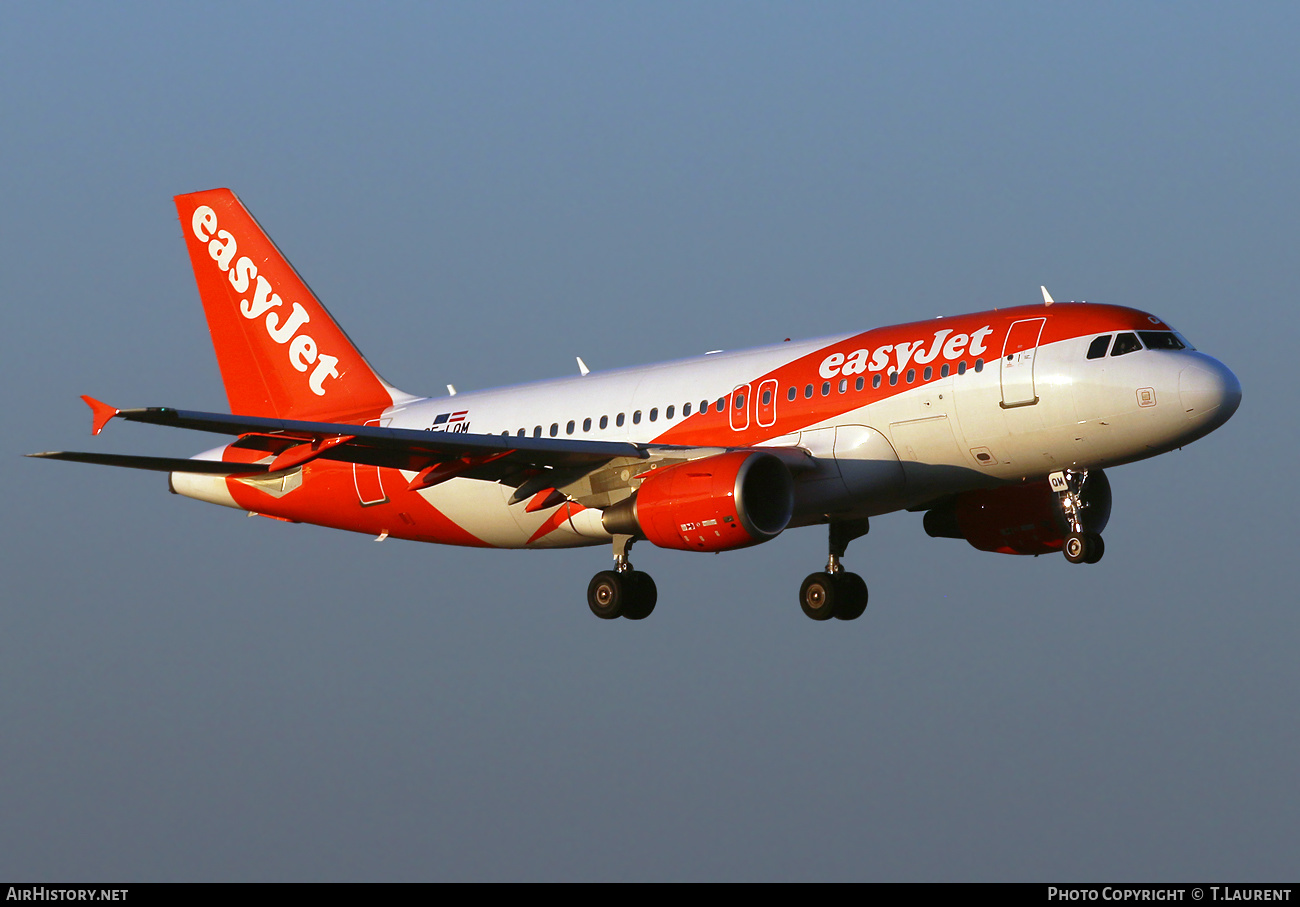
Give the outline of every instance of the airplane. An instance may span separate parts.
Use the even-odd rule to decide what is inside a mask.
[[[216,188],[174,198],[231,411],[227,415],[159,407],[119,409],[87,396],[96,436],[112,418],[234,436],[234,440],[187,459],[66,451],[31,456],[167,472],[171,492],[275,519],[424,542],[505,549],[610,545],[615,563],[588,584],[588,606],[598,618],[644,620],[654,609],[658,592],[650,575],[632,568],[630,549],[637,540],[682,551],[717,552],[767,543],[788,529],[821,524],[828,528],[828,562],[799,587],[799,607],[813,620],[858,618],[868,605],[867,583],[842,565],[848,544],[868,532],[870,517],[901,510],[921,512],[929,536],[963,539],[979,550],[1022,556],[1061,552],[1070,563],[1097,563],[1113,501],[1105,469],[1177,449],[1223,425],[1240,405],[1242,387],[1234,374],[1151,313],[1113,305],[1055,302],[1043,287],[1041,303],[606,371],[593,371],[578,357],[579,375],[496,389],[419,398],[394,388],[376,373],[233,192]]]

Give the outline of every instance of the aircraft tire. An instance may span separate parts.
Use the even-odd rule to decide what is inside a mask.
[[[814,620],[823,621],[835,616],[839,600],[842,596],[840,587],[832,575],[824,572],[809,575],[802,584],[799,596],[801,609],[806,616]]]
[[[643,620],[653,612],[657,601],[657,588],[651,576],[647,573],[640,571],[632,571],[624,575],[627,590],[630,594],[623,608],[623,617],[632,620]]]
[[[845,572],[836,577],[841,597],[837,604],[835,618],[842,620],[855,620],[865,612],[868,602],[868,589],[864,580],[857,573]]]
[[[1065,557],[1069,562],[1075,564],[1084,563],[1090,548],[1087,535],[1080,533],[1072,533],[1066,536],[1062,550]]]
[[[588,590],[588,605],[594,616],[607,620],[615,619],[623,615],[629,596],[629,584],[625,581],[624,576],[614,571],[603,571],[596,574],[590,582]]]
[[[1104,541],[1102,537],[1099,533],[1089,533],[1087,538],[1088,542],[1087,551],[1084,558],[1084,562],[1088,564],[1094,564],[1100,561],[1104,555],[1105,547]]]

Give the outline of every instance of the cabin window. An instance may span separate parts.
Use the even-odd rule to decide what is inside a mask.
[[[701,401],[699,409],[699,413],[703,414],[707,412],[709,408],[709,404],[707,400]]]
[[[575,422],[571,420],[567,422],[566,429],[566,434],[571,435],[575,432]]]
[[[794,401],[797,396],[797,391],[796,387],[792,385],[788,390],[787,397],[788,401]]]
[[[683,405],[682,412],[683,417],[688,417],[691,413],[692,404],[688,402]]]
[[[559,428],[558,423],[554,423],[550,426],[549,433],[551,437],[557,437]]]
[[[665,419],[671,421],[674,417],[675,408],[673,405],[669,405],[666,410],[665,415]]]
[[[967,370],[966,362],[963,360],[958,363],[957,370],[958,375],[964,375]]]
[[[1108,334],[1095,338],[1090,345],[1086,357],[1088,360],[1103,358],[1105,356],[1111,340],[1112,335]]]
[[[931,380],[933,375],[933,371],[932,367],[927,366],[924,370],[923,375],[923,380],[927,381]]]
[[[526,431],[524,428],[520,428],[517,432],[517,436],[520,437],[524,437],[526,433]]]
[[[616,417],[616,426],[621,427],[625,424],[625,413],[618,413]]]
[[[1142,349],[1141,345],[1136,335],[1130,332],[1126,332],[1117,335],[1115,342],[1110,355],[1113,357],[1127,354]]]
[[[848,386],[848,381],[846,378],[842,378],[839,383],[838,390],[840,394],[847,392]]]
[[[940,373],[940,377],[945,378],[949,376],[950,372],[950,367],[946,362],[941,367]]]
[[[725,411],[726,407],[726,397],[720,397],[716,402],[716,411],[720,413]]]
[[[592,421],[590,417],[584,419],[583,426],[583,432],[586,433],[591,431]]]
[[[1172,332],[1162,332],[1140,331],[1138,334],[1144,346],[1150,350],[1181,350],[1186,347],[1181,340]]]
[[[772,394],[770,390],[764,390],[761,400],[763,406],[769,406],[772,400]]]
[[[831,387],[829,382],[823,382],[821,390],[821,396],[828,396],[830,392],[830,387]]]
[[[601,415],[599,422],[599,428],[603,430],[607,429],[609,420],[607,415]]]
[[[872,386],[875,390],[880,387],[882,382],[882,377],[879,373],[873,376]]]
[[[649,421],[653,422],[657,421],[658,415],[658,408],[652,408],[649,412]]]
[[[898,374],[896,371],[890,373],[889,378],[889,382],[891,386],[896,386],[898,382]]]
[[[533,433],[533,437],[538,438],[542,437],[542,427],[539,425],[534,427]]]
[[[804,397],[807,399],[812,397],[814,392],[813,384],[808,384],[805,388],[804,393]]]
[[[914,382],[916,375],[915,369],[908,369],[906,377],[907,383],[910,384]]]
[[[736,410],[744,410],[745,396],[742,392],[734,396],[735,401],[734,405]]]
[[[974,369],[976,373],[982,372],[984,367],[984,362],[983,358],[977,358]]]
[[[855,387],[856,391],[863,391],[865,384],[865,380],[863,376],[860,376],[856,378]]]

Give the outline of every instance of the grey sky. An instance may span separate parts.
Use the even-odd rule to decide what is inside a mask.
[[[1293,5],[621,4],[13,4],[0,7],[0,375],[9,422],[0,449],[6,506],[0,630],[0,877],[14,879],[1295,879],[1297,872],[1298,682],[1294,375],[1300,14]],[[659,609],[645,623],[595,621],[582,595],[609,552],[484,552],[408,544],[253,518],[168,495],[162,476],[20,459],[28,451],[69,448],[188,456],[213,439],[118,423],[93,440],[82,392],[118,405],[226,406],[170,196],[221,185],[234,188],[386,378],[412,393],[485,387],[608,367],[1037,300],[1040,282],[1055,294],[1155,310],[1241,377],[1244,403],[1226,427],[1183,451],[1109,472],[1116,501],[1101,565],[996,556],[925,536],[917,514],[881,518],[847,558],[871,585],[871,608],[854,624],[808,622],[795,603],[800,580],[825,560],[822,530],[797,530],[755,550],[705,557],[638,546],[633,559],[659,583]]]

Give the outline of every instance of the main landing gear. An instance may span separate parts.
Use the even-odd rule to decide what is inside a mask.
[[[657,599],[657,588],[649,574],[634,570],[628,558],[628,553],[634,540],[630,535],[616,535],[614,539],[615,570],[598,572],[590,582],[588,590],[588,603],[591,610],[597,617],[604,619],[623,617],[632,620],[642,620],[653,612]]]
[[[1053,472],[1049,477],[1049,485],[1057,495],[1059,505],[1070,531],[1064,540],[1062,552],[1069,562],[1095,564],[1104,556],[1105,547],[1099,531],[1085,531],[1085,522],[1090,502],[1084,497],[1090,479],[1088,471],[1069,471]],[[1099,519],[1102,529],[1108,515],[1109,491],[1108,486],[1105,492],[1107,514]]]
[[[868,591],[865,581],[857,574],[845,571],[840,561],[851,541],[866,534],[869,527],[867,518],[852,520],[835,520],[830,522],[828,563],[825,572],[811,574],[804,580],[799,595],[801,608],[809,618],[820,621],[830,619],[853,620],[863,615],[868,603]],[[634,570],[628,556],[634,538],[629,535],[614,535],[614,569],[597,573],[588,586],[588,603],[593,615],[608,620],[621,617],[641,621],[653,612],[657,599],[657,590],[653,579],[646,573]]]
[[[853,620],[863,615],[868,603],[868,590],[864,580],[857,574],[845,571],[840,562],[850,541],[868,533],[868,519],[831,521],[829,529],[829,553],[826,571],[809,575],[802,584],[799,595],[800,606],[806,616],[814,620],[822,621],[833,617],[843,620]]]

